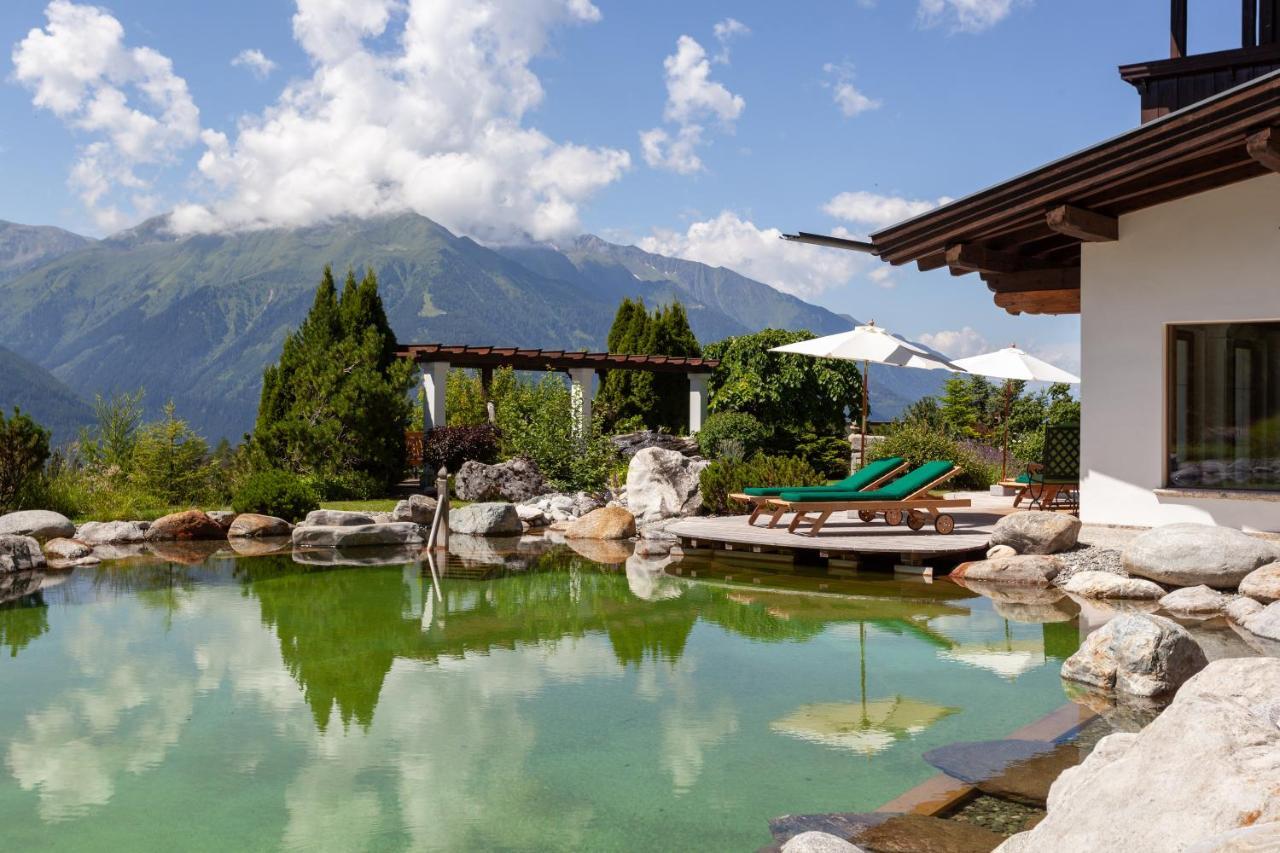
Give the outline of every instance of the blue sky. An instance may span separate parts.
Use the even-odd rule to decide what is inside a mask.
[[[889,268],[850,253],[781,244],[773,229],[863,233],[944,198],[960,196],[1124,130],[1138,121],[1138,97],[1115,73],[1118,64],[1162,57],[1167,51],[1168,2],[1154,0],[813,0],[801,3],[634,0],[224,0],[208,3],[114,0],[100,4],[7,0],[0,9],[5,74],[0,95],[0,218],[102,234],[172,208],[187,231],[297,224],[334,215],[411,208],[480,239],[559,239],[583,231],[736,269],[828,307],[927,340],[957,356],[1016,340],[1072,368],[1079,329],[1075,318],[1013,318],[996,308],[977,278]],[[1237,5],[1192,4],[1191,51],[1229,48],[1238,34]]]

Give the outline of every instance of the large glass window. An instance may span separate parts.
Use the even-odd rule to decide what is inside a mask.
[[[1169,484],[1175,487],[1252,490],[1280,490],[1280,322],[1193,324],[1171,326],[1169,345]]]

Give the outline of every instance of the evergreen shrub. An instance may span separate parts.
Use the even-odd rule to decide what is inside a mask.
[[[304,478],[290,472],[274,469],[258,470],[249,475],[238,488],[232,500],[233,509],[239,513],[256,513],[278,517],[293,522],[303,519],[308,512],[318,508],[320,499],[315,486]]]
[[[700,486],[704,507],[713,514],[723,514],[744,510],[743,506],[729,500],[729,494],[738,493],[748,487],[769,487],[822,485],[827,480],[804,460],[792,457],[757,454],[746,460],[724,459],[712,462],[700,475]]]

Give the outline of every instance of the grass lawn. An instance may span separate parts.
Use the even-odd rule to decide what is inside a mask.
[[[391,512],[398,501],[397,497],[383,499],[354,500],[342,501],[326,501],[319,503],[322,509],[364,512]]]

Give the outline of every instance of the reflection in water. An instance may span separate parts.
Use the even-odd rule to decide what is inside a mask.
[[[998,737],[1062,702],[1053,664],[1022,671],[1017,686],[967,664],[969,651],[1034,646],[1026,629],[1009,640],[1007,622],[960,589],[859,581],[849,594],[817,594],[792,575],[748,583],[692,581],[662,573],[666,560],[627,559],[625,568],[600,566],[567,547],[531,548],[515,543],[493,563],[451,556],[439,565],[309,566],[284,553],[247,559],[216,555],[202,562],[147,559],[77,571],[65,585],[0,609],[0,641],[11,653],[0,667],[0,695],[1,815],[14,816],[0,838],[10,850],[41,843],[40,822],[57,824],[53,847],[86,849],[126,831],[137,849],[174,849],[197,830],[224,846],[305,849],[642,849],[755,847],[769,816],[802,809],[873,808],[930,772],[916,754],[957,737]],[[847,773],[848,750],[891,756],[900,746],[909,750],[878,773]],[[861,681],[856,701],[844,686]]]

